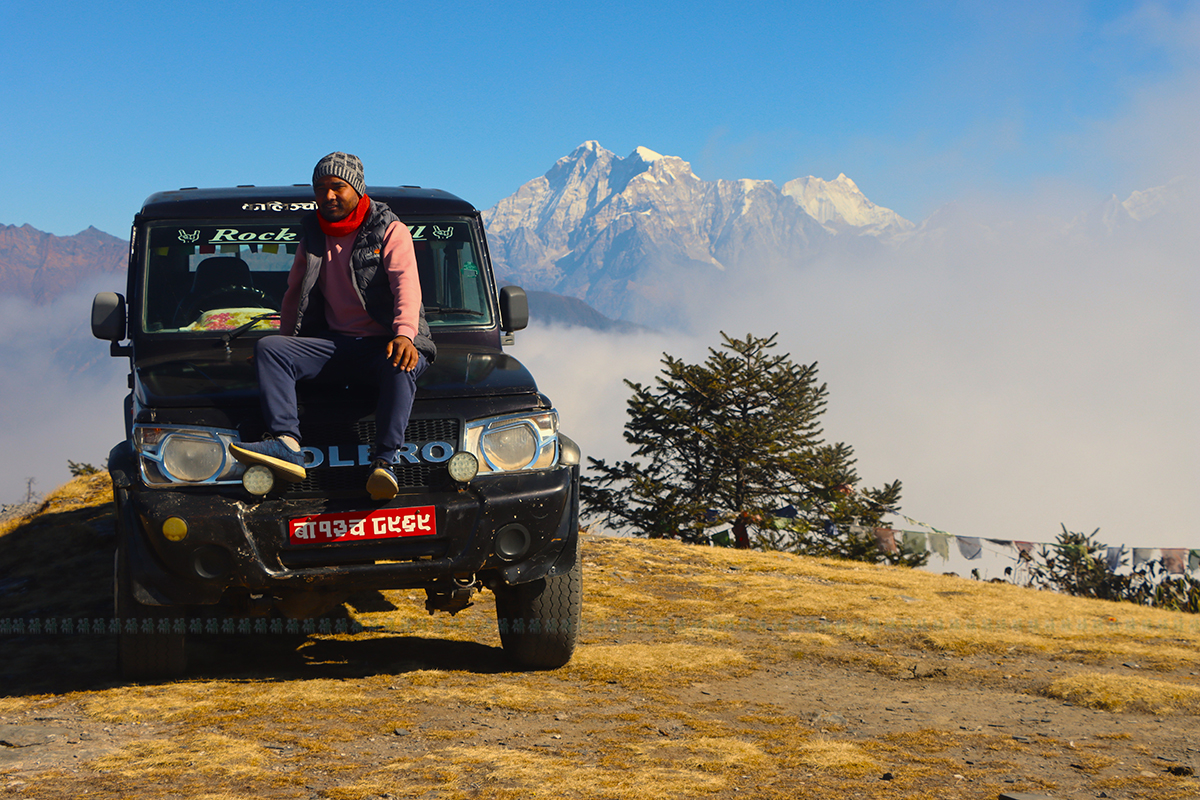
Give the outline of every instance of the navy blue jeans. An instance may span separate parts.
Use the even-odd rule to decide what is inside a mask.
[[[266,336],[259,340],[255,349],[255,362],[259,384],[263,417],[268,431],[277,436],[288,435],[302,442],[298,418],[296,381],[318,378],[333,382],[374,385],[378,387],[376,414],[377,439],[372,457],[394,463],[398,451],[403,445],[418,378],[429,365],[422,353],[415,370],[405,371],[391,365],[386,356],[386,346],[391,337],[352,337],[331,332],[321,337]]]

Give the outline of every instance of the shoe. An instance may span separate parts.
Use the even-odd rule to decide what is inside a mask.
[[[376,459],[371,466],[371,472],[366,484],[366,488],[372,499],[377,501],[394,499],[398,492],[398,483],[390,464],[382,459]]]
[[[230,452],[238,462],[249,465],[260,464],[268,467],[279,477],[288,482],[295,483],[306,479],[306,471],[304,466],[305,454],[301,451],[294,451],[278,439],[268,435],[263,441],[254,443],[234,443],[229,445]]]

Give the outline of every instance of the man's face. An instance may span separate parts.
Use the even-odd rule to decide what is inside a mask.
[[[354,211],[360,199],[358,194],[352,186],[343,180],[334,176],[323,176],[316,181],[314,189],[317,205],[321,214],[327,221],[334,222],[342,220]]]

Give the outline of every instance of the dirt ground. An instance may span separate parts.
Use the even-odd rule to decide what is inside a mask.
[[[1191,617],[892,568],[590,535],[584,536],[584,625],[576,658],[562,670],[516,672],[501,651],[488,592],[458,616],[426,617],[418,592],[395,592],[351,610],[363,633],[291,639],[267,634],[198,637],[184,679],[155,685],[124,685],[115,673],[115,637],[102,633],[0,634],[0,798],[512,798],[534,797],[893,798],[1199,798],[1200,621]],[[98,620],[108,617],[113,527],[101,488],[44,511],[0,536],[0,619]]]

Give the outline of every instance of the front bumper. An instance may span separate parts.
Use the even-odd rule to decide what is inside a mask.
[[[200,605],[217,603],[228,589],[238,587],[255,594],[281,597],[312,592],[348,594],[364,590],[426,587],[487,572],[512,585],[567,571],[573,564],[574,542],[578,534],[578,464],[539,471],[482,476],[461,491],[405,492],[381,506],[368,500],[271,499],[255,502],[238,490],[150,490],[131,480],[123,489],[114,474],[121,535],[128,537],[131,576],[138,601],[154,605]],[[289,520],[308,515],[425,506],[436,508],[436,535],[370,541],[296,544],[288,541]],[[496,552],[496,533],[515,525],[528,532],[528,545],[518,554]],[[163,536],[163,523],[174,516],[187,522],[187,535],[179,542]]]

